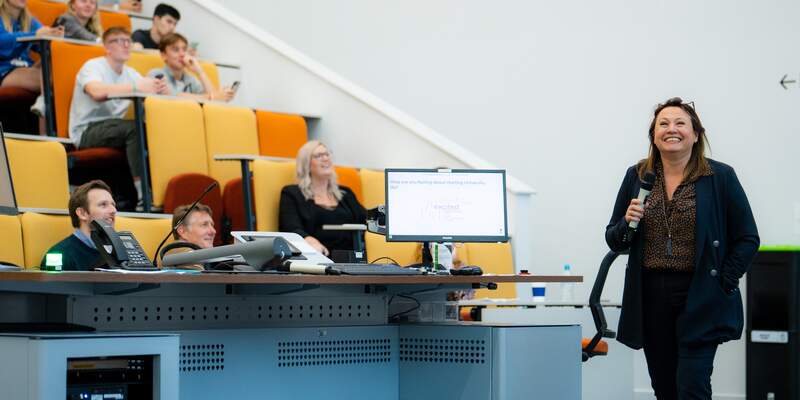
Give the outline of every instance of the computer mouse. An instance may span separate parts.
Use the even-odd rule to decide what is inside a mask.
[[[478,266],[471,265],[467,266],[464,266],[460,268],[456,269],[454,268],[450,270],[451,275],[483,275],[483,270]]]

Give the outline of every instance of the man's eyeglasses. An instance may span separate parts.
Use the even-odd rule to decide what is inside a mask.
[[[132,41],[130,38],[115,38],[107,41],[107,43],[112,44],[117,43],[123,45],[131,45]]]
[[[312,155],[312,158],[316,160],[319,160],[323,158],[329,158],[331,157],[331,153],[329,152],[320,152],[322,153],[317,153]]]

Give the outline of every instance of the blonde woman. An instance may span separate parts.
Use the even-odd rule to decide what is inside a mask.
[[[26,0],[0,0],[0,87],[19,87],[38,93],[41,89],[41,72],[39,66],[35,66],[29,54],[31,43],[16,41],[20,38],[39,36],[63,36],[63,28],[44,27],[26,11]]]
[[[348,231],[324,231],[321,226],[328,224],[366,223],[366,211],[349,188],[337,185],[337,177],[329,149],[322,143],[314,140],[308,142],[299,149],[296,161],[297,184],[284,187],[281,193],[279,217],[279,230],[285,232],[293,232],[302,236],[311,246],[324,255],[329,255],[336,250],[354,250],[352,233]]]
[[[56,19],[54,26],[64,26],[64,35],[66,38],[96,42],[102,34],[102,29],[98,12],[98,5],[96,0],[71,0],[67,3],[69,8],[67,12]]]

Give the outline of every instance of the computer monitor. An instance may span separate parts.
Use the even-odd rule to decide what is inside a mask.
[[[3,133],[2,124],[0,124],[0,214],[17,215],[18,211],[12,180],[10,168]]]
[[[505,176],[505,170],[445,169],[392,169],[385,169],[386,205],[386,240],[401,242],[501,242],[508,241],[508,233]]]

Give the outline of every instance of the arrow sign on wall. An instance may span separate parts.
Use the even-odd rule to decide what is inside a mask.
[[[781,80],[780,81],[781,86],[785,89],[788,90],[787,84],[795,83],[797,81],[795,80],[787,80],[788,74],[785,74]]]

